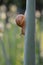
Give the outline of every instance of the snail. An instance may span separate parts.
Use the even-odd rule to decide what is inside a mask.
[[[19,14],[18,16],[17,14],[16,20],[15,18],[16,23],[20,28],[21,26],[21,34],[23,34],[24,36],[25,32],[25,15],[21,14]]]

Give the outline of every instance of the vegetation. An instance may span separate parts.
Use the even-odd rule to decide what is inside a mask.
[[[17,16],[17,7],[14,5],[16,3],[17,6],[20,8],[25,9],[25,3],[24,2],[23,3],[19,4],[20,2],[23,2],[20,0],[20,2],[19,2],[19,0],[13,0],[13,1],[12,0],[9,0],[7,1],[7,0],[6,1],[5,0],[3,0],[3,3],[2,4],[4,3],[5,4],[5,3],[10,3],[10,5],[9,5],[9,11],[6,12],[6,6],[5,5],[2,5],[0,6],[0,65],[23,65],[24,64],[24,36],[22,36],[20,32],[21,32],[21,29],[15,24],[15,18]],[[40,48],[39,48],[40,46],[39,46],[39,43],[43,43],[43,41],[42,40],[43,40],[43,31],[42,31],[43,30],[43,26],[42,26],[43,23],[41,24],[40,22],[40,18],[36,19],[36,37],[35,37],[36,38],[36,64],[38,64],[39,63],[39,61],[42,61],[40,60]],[[7,16],[8,16],[7,22],[8,21],[8,23],[6,23],[6,13],[7,13]],[[41,39],[40,39],[40,31],[42,35],[41,35],[42,36]],[[43,53],[41,57],[42,57],[43,60]],[[12,2],[13,4],[11,5],[11,3],[10,2]],[[40,24],[41,24],[41,28],[40,28]],[[41,64],[43,65],[43,62]],[[40,40],[42,41],[40,42]],[[25,0],[22,0],[25,1]],[[43,47],[43,45],[42,46]],[[5,2],[4,2],[5,1]],[[11,6],[10,5],[11,5]],[[22,5],[23,5],[23,6]],[[23,6],[24,6],[24,7]],[[42,39],[42,40],[41,40]]]

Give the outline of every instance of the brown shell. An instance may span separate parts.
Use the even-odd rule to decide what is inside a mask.
[[[25,19],[24,15],[20,14],[18,16],[17,14],[16,20],[16,24],[21,27],[23,27],[25,25],[25,21],[24,21]]]

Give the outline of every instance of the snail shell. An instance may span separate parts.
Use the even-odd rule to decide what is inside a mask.
[[[25,21],[25,16],[21,14],[19,14],[18,16],[17,14],[16,20],[16,24],[21,27],[25,26],[25,22],[24,19]]]

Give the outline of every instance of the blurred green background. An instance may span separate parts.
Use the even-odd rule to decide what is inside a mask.
[[[24,1],[20,0],[12,0],[14,1],[10,0],[5,0],[7,1],[3,0],[2,3],[0,0],[1,5],[0,3],[0,65],[23,65],[24,63],[24,37],[25,36],[21,35],[21,29],[17,26],[15,22],[15,17],[18,16],[16,15],[20,13],[24,14],[26,6],[26,5],[25,1],[27,0],[22,0]],[[36,44],[35,42],[36,54],[36,65],[41,64],[39,65],[43,65],[43,10],[40,14],[40,11],[36,11],[35,16],[36,16],[35,21],[35,25],[36,23],[35,28],[36,32],[35,33],[35,40]]]

